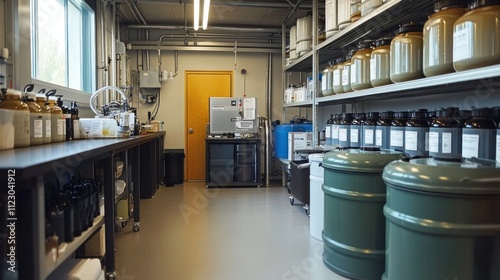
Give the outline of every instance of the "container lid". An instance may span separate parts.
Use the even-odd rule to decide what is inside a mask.
[[[57,102],[57,97],[55,96],[49,96],[48,99],[49,101],[53,101],[54,103]]]
[[[419,110],[410,112],[410,117],[412,118],[419,119],[423,119],[427,117],[427,109],[421,109]]]
[[[394,118],[397,119],[408,119],[409,117],[409,112],[403,111],[401,112],[395,112],[394,114]]]
[[[460,118],[462,119],[466,119],[470,118],[471,115],[471,111],[469,110],[460,110],[459,113]]]
[[[352,119],[354,118],[354,114],[350,113],[343,113],[342,115],[342,119]]]
[[[373,47],[374,41],[372,40],[363,40],[358,43],[358,50],[369,48]]]
[[[496,106],[498,107],[494,107],[490,108],[493,110],[493,117],[496,118],[500,118],[500,106]]]
[[[437,110],[436,111],[436,116],[439,117],[454,117],[459,116],[459,108],[457,107],[449,107],[445,108],[441,108]]]
[[[314,154],[309,154],[308,156],[309,162],[322,162],[324,157],[325,153],[312,153]]]
[[[403,153],[389,150],[382,150],[378,147],[363,147],[360,149],[336,150],[326,154],[323,159],[323,168],[344,171],[349,171],[361,173],[381,173],[386,165],[393,161],[398,160],[403,158]]]
[[[34,92],[27,92],[27,96],[28,100],[35,101],[37,96],[38,95]]]
[[[385,111],[387,112],[382,112],[381,114],[381,118],[386,119],[390,119],[394,118],[394,112],[392,111]]]
[[[43,94],[36,94],[36,100],[39,101],[45,101],[47,100],[45,95]]]
[[[366,114],[366,119],[378,119],[380,117],[380,113],[378,112],[369,112],[367,113]]]
[[[437,12],[448,8],[461,7],[467,7],[467,1],[465,0],[437,0],[435,1],[434,10]]]
[[[391,43],[393,38],[389,37],[383,37],[385,38],[381,38],[375,41],[375,47],[378,47],[386,45],[390,45]]]
[[[12,89],[7,89],[6,95],[5,93],[6,98],[10,96],[11,98],[15,99],[19,98],[20,99],[22,95],[21,91],[16,90]]]
[[[493,110],[490,108],[476,108],[471,111],[471,116],[474,117],[490,118],[493,117]]]
[[[364,120],[366,118],[366,114],[364,113],[356,113],[355,116],[356,119],[360,120]]]
[[[473,0],[469,2],[469,9],[476,9],[485,6],[499,5],[498,0]]]
[[[500,194],[500,166],[493,161],[485,160],[443,161],[430,158],[423,159],[414,159],[407,161],[399,161],[391,163],[385,167],[382,177],[387,184],[395,187],[427,192],[442,193],[469,194],[475,195],[482,194]]]
[[[423,25],[416,23],[408,23],[400,26],[398,33],[399,34],[401,34],[411,32],[423,32]]]

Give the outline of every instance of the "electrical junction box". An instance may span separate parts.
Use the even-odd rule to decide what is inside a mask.
[[[140,71],[139,78],[139,84],[140,88],[161,88],[161,84],[159,79],[159,75],[158,71]]]

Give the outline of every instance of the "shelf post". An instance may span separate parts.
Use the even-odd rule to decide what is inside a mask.
[[[316,98],[318,94],[319,69],[318,60],[318,52],[317,48],[318,42],[318,0],[313,0],[313,4],[312,29],[312,47],[313,55],[312,53],[313,67],[312,72],[313,80],[312,105],[312,111],[313,133],[313,143],[314,147],[319,146],[318,131],[318,118],[317,113]]]

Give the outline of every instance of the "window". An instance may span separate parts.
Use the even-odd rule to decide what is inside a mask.
[[[32,0],[32,17],[31,21],[32,31],[32,77],[38,80],[87,92],[93,92],[95,88],[95,28],[94,11],[82,0]]]

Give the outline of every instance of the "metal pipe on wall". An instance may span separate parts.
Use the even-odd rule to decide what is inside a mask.
[[[266,115],[265,125],[266,129],[265,150],[265,185],[268,186],[270,185],[270,176],[271,154],[271,141],[270,124],[272,116],[272,97],[271,99],[272,93],[272,53],[269,53],[267,61],[267,69],[268,73],[267,80],[266,103]]]

